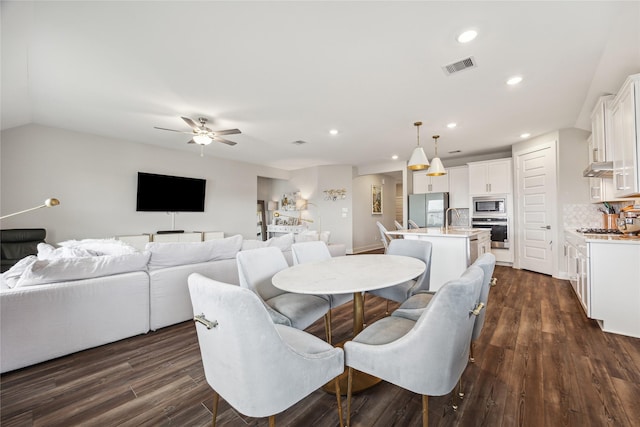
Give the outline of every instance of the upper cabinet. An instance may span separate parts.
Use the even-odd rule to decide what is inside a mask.
[[[590,144],[589,163],[609,161],[612,159],[612,142],[611,133],[612,129],[611,114],[611,104],[615,96],[613,95],[609,95],[600,97],[591,115],[592,133]]]
[[[640,150],[638,144],[640,129],[640,109],[638,105],[640,94],[640,73],[629,77],[611,103],[613,163],[614,171],[613,181],[616,197],[628,197],[640,194],[640,182],[638,170],[638,154]]]
[[[469,173],[468,166],[462,166],[460,167],[452,167],[447,170],[449,178],[449,206],[456,208],[469,208]]]
[[[413,193],[416,194],[428,193],[445,192],[449,192],[449,183],[448,174],[437,176],[430,176],[426,175],[426,171],[413,172]]]
[[[468,163],[469,185],[469,194],[473,196],[480,195],[505,194],[511,194],[512,188],[511,158],[488,161]]]

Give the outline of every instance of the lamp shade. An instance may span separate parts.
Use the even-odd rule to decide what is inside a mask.
[[[426,155],[422,147],[420,146],[415,147],[411,156],[408,163],[408,169],[413,170],[421,170],[426,169],[430,165]]]
[[[445,175],[446,171],[440,159],[441,158],[435,157],[432,161],[427,173],[428,176],[438,176]]]
[[[203,145],[209,145],[212,141],[212,140],[209,136],[201,134],[202,135],[197,135],[193,137],[193,141],[198,144]]]

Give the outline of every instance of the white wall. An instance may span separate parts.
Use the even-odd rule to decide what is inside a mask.
[[[379,174],[354,177],[353,182],[353,249],[354,253],[381,248],[383,247],[380,234],[376,224],[379,220],[388,230],[394,230],[396,185],[396,180],[387,175]],[[371,185],[382,185],[383,189],[383,215],[371,214]]]
[[[1,188],[0,207],[3,215],[38,205],[51,196],[60,199],[62,205],[49,209],[42,209],[1,221],[2,228],[42,227],[47,229],[47,241],[54,243],[69,239],[97,238],[128,234],[150,233],[171,228],[171,217],[165,213],[136,212],[137,171],[207,179],[205,213],[179,213],[176,217],[176,228],[187,230],[221,230],[227,235],[240,234],[247,238],[255,238],[255,206],[257,194],[257,176],[287,179],[288,172],[256,165],[225,160],[182,151],[169,150],[154,146],[36,125],[28,125],[3,131],[1,135]]]

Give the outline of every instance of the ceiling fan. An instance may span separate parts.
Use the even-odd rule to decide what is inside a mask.
[[[192,139],[187,143],[190,144],[208,145],[213,141],[220,142],[232,146],[236,145],[237,143],[221,137],[219,136],[224,135],[239,134],[242,132],[238,129],[231,129],[215,131],[206,126],[208,119],[203,117],[198,118],[199,125],[193,120],[187,117],[181,117],[185,123],[191,127],[192,131],[183,131],[158,127],[153,127],[156,129],[182,133],[192,135]]]

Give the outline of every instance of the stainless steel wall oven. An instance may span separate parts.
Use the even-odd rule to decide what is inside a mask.
[[[509,249],[510,245],[508,229],[508,219],[505,215],[504,217],[472,217],[472,228],[485,228],[490,230],[491,234],[491,248]]]

